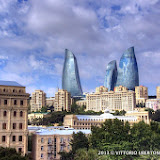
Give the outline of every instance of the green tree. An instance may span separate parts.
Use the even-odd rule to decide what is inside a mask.
[[[47,106],[43,106],[41,109],[41,112],[45,113],[46,111],[47,113]]]
[[[29,158],[25,156],[26,157],[22,156],[20,155],[22,154],[15,152],[17,151],[13,148],[6,148],[0,147],[0,160],[29,160]]]
[[[73,133],[71,142],[72,152],[75,153],[76,151],[77,150],[81,148],[85,148],[88,149],[89,145],[88,139],[84,133],[80,132],[76,133],[78,134]]]
[[[91,149],[88,150],[88,152],[86,148],[80,148],[82,149],[78,149],[75,154],[74,159],[79,160],[97,160],[98,157],[97,150]]]

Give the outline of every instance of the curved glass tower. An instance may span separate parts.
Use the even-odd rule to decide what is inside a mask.
[[[139,80],[138,67],[134,51],[134,47],[131,47],[125,51],[120,60],[118,71],[118,74],[116,86],[120,86],[121,85],[126,87],[130,90],[134,90],[135,88],[135,86],[139,86]]]
[[[104,85],[107,89],[108,87],[108,91],[113,90],[114,90],[115,84],[116,86],[117,76],[117,68],[116,61],[114,60],[110,62],[109,62],[107,66],[105,78]]]
[[[62,88],[66,90],[71,93],[71,95],[72,97],[77,96],[82,96],[82,91],[79,75],[78,67],[76,58],[72,52],[67,49],[65,51],[65,59],[63,68],[62,83]]]

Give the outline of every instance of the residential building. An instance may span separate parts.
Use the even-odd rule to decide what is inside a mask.
[[[71,95],[67,90],[59,89],[58,88],[58,92],[55,93],[55,98],[54,107],[54,111],[65,111],[63,110],[70,111],[71,109]]]
[[[105,114],[97,115],[66,115],[64,118],[64,126],[71,127],[75,129],[91,129],[91,126],[101,126],[101,124],[105,122],[105,121],[109,119],[113,120],[114,119],[118,119],[125,122],[128,121],[132,126],[134,122],[135,123],[139,123],[138,122],[143,120],[145,123],[149,123],[149,113],[146,111],[141,112],[137,111],[128,111],[125,116],[115,116],[108,111],[110,110],[107,110],[103,113]]]
[[[127,91],[116,91],[118,92],[113,91],[98,93],[88,94],[86,97],[86,110],[92,110],[96,112],[103,111],[107,110],[105,109],[114,110],[123,110],[127,111],[134,110],[135,106],[135,93],[134,91],[130,91],[126,90]]]
[[[60,154],[57,153],[62,152],[64,152],[62,151],[68,152],[71,150],[71,146],[70,143],[72,138],[72,134],[75,133],[82,132],[87,135],[92,133],[91,132],[90,130],[76,130],[72,128],[57,127],[50,127],[36,131],[33,135],[32,152],[33,153],[32,156],[33,160],[60,160]]]
[[[62,89],[66,90],[71,93],[72,98],[73,97],[82,96],[82,89],[80,81],[78,66],[77,61],[75,56],[72,52],[67,49],[65,51],[65,59],[63,68],[62,83]]]
[[[19,152],[21,152],[24,156],[28,151],[28,104],[27,102],[29,98],[29,94],[25,92],[25,87],[13,81],[0,81],[0,147],[7,147],[14,148]]]
[[[157,99],[160,99],[160,86],[158,86],[157,85],[156,90]]]
[[[42,107],[46,106],[46,93],[41,90],[34,90],[36,91],[32,93],[31,102],[31,112],[35,112],[40,111]]]
[[[150,99],[146,100],[145,106],[146,108],[150,108],[154,110],[155,111],[159,109],[160,109],[160,99]]]
[[[148,98],[148,88],[144,86],[140,85],[142,86],[136,86],[135,89],[136,100],[136,104],[141,104],[139,103],[144,104],[145,104],[145,102]]]

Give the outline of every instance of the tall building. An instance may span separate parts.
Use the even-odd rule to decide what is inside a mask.
[[[124,91],[112,91],[99,93],[87,94],[86,99],[86,110],[92,110],[96,112],[103,111],[107,110],[105,109],[114,110],[122,110],[129,111],[134,110],[135,106],[135,93],[134,91],[130,91],[126,90]]]
[[[99,86],[101,87],[96,87],[96,93],[108,92],[108,88],[107,88],[103,86]]]
[[[144,86],[140,85],[142,86],[136,86],[135,89],[136,100],[136,104],[145,104],[145,102],[148,98],[148,88]]]
[[[65,59],[63,68],[62,83],[62,87],[63,89],[68,91],[69,92],[70,92],[72,97],[77,96],[82,96],[82,90],[80,81],[78,68],[77,61],[75,56],[72,52],[67,49],[65,51]]]
[[[112,61],[109,63],[108,63],[106,71],[105,79],[104,84],[105,87],[108,88],[108,91],[112,90],[113,91],[116,84],[117,78],[117,67],[115,59],[114,61]]]
[[[60,160],[60,156],[59,152],[69,152],[71,149],[71,145],[72,134],[75,133],[81,132],[87,135],[91,134],[91,131],[89,130],[76,130],[72,128],[65,128],[61,126],[59,127],[50,127],[39,130],[33,134],[32,151],[32,156],[33,160]]]
[[[55,93],[55,98],[54,107],[54,111],[64,111],[62,110],[70,111],[71,109],[71,95],[67,90],[59,89],[58,92]]]
[[[138,67],[134,51],[134,47],[129,48],[127,51],[125,51],[120,60],[118,71],[117,81],[116,86],[120,86],[121,85],[126,87],[130,90],[134,90],[135,88],[135,86],[139,86],[139,80]]]
[[[27,101],[29,98],[29,94],[26,93],[25,88],[26,87],[22,86],[16,82],[12,81],[0,81],[0,147],[6,147],[15,148],[17,151],[22,153],[23,155],[27,153],[28,149],[28,105]]]
[[[41,110],[42,107],[46,106],[46,93],[41,90],[34,90],[36,91],[32,93],[31,102],[30,100],[31,104],[30,102],[31,108],[31,112],[35,112]]]
[[[160,86],[157,86],[156,89],[157,99],[160,99]]]

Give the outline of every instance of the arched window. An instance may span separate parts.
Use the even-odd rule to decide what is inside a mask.
[[[7,111],[4,111],[3,114],[4,117],[8,116],[7,115]]]
[[[20,111],[20,117],[23,117],[23,111]]]

